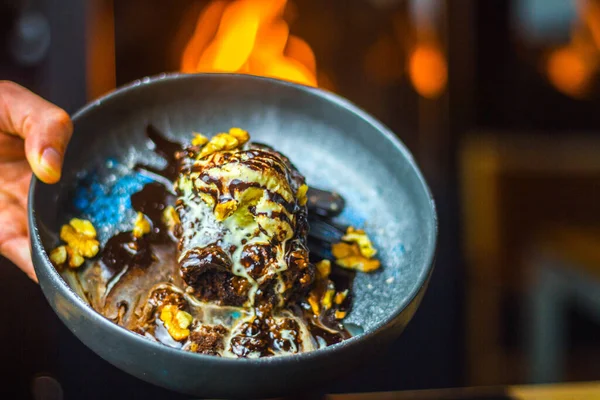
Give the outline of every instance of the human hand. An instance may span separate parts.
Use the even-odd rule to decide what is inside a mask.
[[[57,183],[60,178],[64,153],[72,133],[72,126],[68,113],[15,83],[7,81],[0,81],[0,254],[8,258],[22,270],[33,280],[37,282],[31,259],[27,220],[27,195],[32,172],[44,183]]]

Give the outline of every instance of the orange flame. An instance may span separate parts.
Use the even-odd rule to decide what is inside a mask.
[[[317,86],[315,56],[310,46],[300,38],[289,34],[288,24],[282,19],[287,0],[237,0],[233,2],[222,0],[213,0],[200,14],[195,30],[184,51],[181,62],[181,70],[186,73],[203,72],[242,73],[282,79],[311,86]]]
[[[446,60],[439,46],[433,42],[431,43],[424,42],[417,45],[410,55],[408,69],[410,79],[416,91],[423,97],[431,99],[439,97],[443,92],[447,83],[447,67]]]

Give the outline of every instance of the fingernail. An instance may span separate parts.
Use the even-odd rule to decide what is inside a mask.
[[[40,166],[50,180],[57,181],[60,177],[61,170],[62,158],[59,152],[52,147],[48,147],[43,151],[40,162]]]

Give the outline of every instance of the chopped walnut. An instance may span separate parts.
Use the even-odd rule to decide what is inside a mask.
[[[162,216],[163,221],[169,230],[173,233],[176,229],[177,226],[181,224],[180,219],[178,214],[173,206],[167,206],[163,212],[163,218]]]
[[[139,212],[138,211],[136,219],[134,223],[133,232],[133,236],[140,239],[143,235],[147,234],[151,231],[151,227],[150,222],[143,213]]]
[[[237,146],[238,142],[235,138],[225,133],[221,133],[216,135],[203,147],[198,156],[198,160],[220,150],[229,150],[233,149]]]
[[[67,251],[69,260],[69,266],[75,268],[79,267],[83,264],[85,260],[81,253],[70,247],[67,247]]]
[[[240,128],[239,128],[234,127],[229,130],[229,134],[237,139],[239,143],[239,146],[241,146],[248,142],[250,138],[250,136],[248,132]]]
[[[217,221],[222,221],[226,219],[234,213],[237,209],[238,205],[237,201],[233,200],[229,200],[229,201],[217,204],[214,211]]]
[[[239,128],[231,128],[228,133],[219,133],[209,140],[200,152],[197,158],[200,159],[218,151],[225,150],[232,150],[242,146],[249,140],[249,133]]]
[[[306,205],[307,201],[307,195],[308,187],[306,184],[302,184],[298,189],[296,195],[297,200],[299,205],[302,206]]]
[[[64,245],[58,247],[51,251],[50,255],[50,259],[54,265],[60,265],[64,264],[67,260],[67,247]]]
[[[75,218],[70,221],[68,225],[63,225],[60,234],[61,239],[66,242],[68,246],[77,251],[82,255],[88,258],[90,258],[96,255],[99,249],[99,244],[96,238],[96,231],[90,221]]]
[[[321,304],[324,310],[327,310],[331,308],[333,299],[335,292],[335,290],[332,283],[323,296],[321,300]]]
[[[307,299],[312,311],[314,315],[319,315],[320,311],[320,306],[318,296],[313,290],[311,293],[309,293],[308,299]]]
[[[337,292],[334,298],[334,300],[335,304],[339,305],[343,303],[346,298],[348,294],[348,289],[347,289],[342,292]]]
[[[324,259],[315,264],[318,273],[321,278],[326,278],[330,275],[331,269],[331,264],[330,260]]]
[[[209,142],[209,140],[207,137],[200,133],[194,132],[194,137],[191,141],[191,144],[194,146],[202,146]]]
[[[355,243],[349,244],[342,242],[340,243],[332,244],[332,253],[335,258],[338,265],[344,268],[361,271],[362,272],[370,272],[376,270],[380,267],[380,261],[373,259],[369,259],[360,254],[359,246]]]
[[[321,310],[325,311],[330,309],[332,306],[335,294],[335,287],[333,281],[327,281],[327,285],[326,288],[314,289],[308,294],[307,300],[314,315],[320,315]],[[324,293],[322,289],[325,289]]]
[[[346,234],[342,237],[342,241],[352,243],[357,243],[359,247],[361,253],[364,257],[368,258],[372,258],[376,255],[377,251],[373,246],[371,241],[367,235],[364,230],[356,229],[352,227],[348,227]]]
[[[92,258],[99,252],[99,243],[96,239],[96,231],[90,221],[74,218],[67,224],[62,226],[60,234],[61,239],[67,244],[54,249],[50,254],[51,260],[56,266],[63,265],[67,260],[70,267],[76,268],[82,265],[86,258]]]
[[[342,238],[342,242],[333,244],[332,247],[332,253],[336,260],[336,263],[342,267],[363,272],[371,272],[377,270],[380,266],[380,262],[372,257],[377,253],[370,240],[364,231],[350,227]]]
[[[188,328],[192,322],[193,318],[192,315],[182,310],[179,310],[176,305],[167,305],[162,308],[160,315],[160,318],[163,322],[165,327],[170,335],[175,340],[180,341],[185,339],[189,336],[190,332]]]
[[[97,234],[95,229],[91,222],[87,220],[77,219],[79,218],[73,218],[68,224],[78,233],[88,238],[95,238]]]

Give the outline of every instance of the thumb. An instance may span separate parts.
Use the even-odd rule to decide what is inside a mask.
[[[0,132],[11,134],[19,136],[25,140],[25,154],[34,174],[42,181],[46,183],[56,183],[60,179],[63,160],[67,145],[71,137],[73,128],[69,115],[65,111],[15,83],[7,81],[0,81]]]

